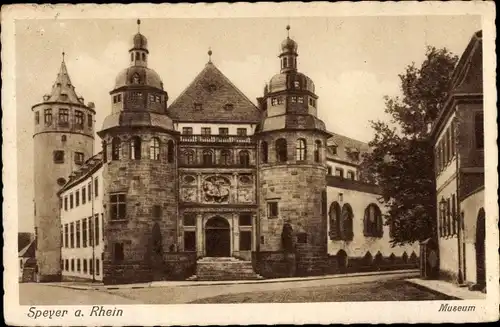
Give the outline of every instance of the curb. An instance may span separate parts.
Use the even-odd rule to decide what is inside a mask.
[[[130,286],[126,284],[103,286],[82,286],[76,285],[46,284],[55,287],[59,287],[77,290],[95,290],[99,291],[108,290],[133,289],[155,288],[166,287],[188,287],[211,286],[233,285],[252,284],[280,283],[299,282],[304,282],[317,280],[356,277],[381,276],[387,276],[401,274],[418,274],[419,270],[415,269],[411,270],[401,270],[378,272],[380,271],[361,273],[326,275],[311,277],[302,277],[286,279],[277,278],[273,278],[258,280],[221,281],[216,281],[209,283],[203,283],[203,281],[196,282],[182,281],[171,281],[174,283],[181,283],[186,282],[186,285],[179,284],[171,285],[160,284],[156,285],[152,285],[152,283]]]
[[[410,284],[416,288],[420,289],[420,290],[432,293],[435,295],[448,297],[449,298],[445,300],[463,300],[463,298],[452,296],[448,294],[441,292],[429,287],[419,284],[409,280],[405,280],[406,283]]]

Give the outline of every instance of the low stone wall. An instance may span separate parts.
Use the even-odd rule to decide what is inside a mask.
[[[119,284],[141,283],[148,282],[152,281],[152,271],[149,265],[147,265],[141,262],[129,262],[122,264],[118,264],[104,261],[103,283],[106,285]]]
[[[296,243],[296,255],[297,267],[296,276],[310,276],[323,275],[325,270],[327,255],[325,247],[317,246],[306,243]]]
[[[390,257],[381,257],[381,256],[373,258],[369,257],[351,257],[347,258],[347,266],[344,266],[338,262],[341,261],[337,256],[328,256],[327,263],[325,270],[325,274],[332,274],[351,273],[360,272],[383,271],[414,269],[419,269],[419,262],[418,257],[409,258],[397,257],[394,256]]]
[[[290,254],[286,256],[282,251],[266,251],[262,252],[252,252],[252,263],[254,271],[262,276],[266,278],[277,278],[290,277],[295,275],[296,265],[295,254]]]
[[[195,252],[169,252],[164,254],[163,272],[163,280],[184,280],[189,277],[196,273],[196,263],[197,257]]]

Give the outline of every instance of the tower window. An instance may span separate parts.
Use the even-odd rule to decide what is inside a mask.
[[[130,159],[136,160],[140,160],[141,158],[141,140],[138,136],[134,136],[130,141],[129,145],[130,147],[129,149]]]
[[[68,126],[69,124],[69,110],[67,109],[59,109],[59,116],[58,118],[59,122],[59,126]]]
[[[51,125],[52,123],[52,109],[45,109],[44,112],[44,121],[46,125]]]
[[[117,137],[116,137],[112,139],[111,159],[114,160],[119,160],[122,155],[122,148],[120,139]]]
[[[124,194],[111,194],[110,197],[110,219],[113,220],[122,220],[126,219],[126,195]]]
[[[291,98],[291,102],[294,103],[298,102],[297,101],[297,97],[296,96],[292,96]]]
[[[80,152],[75,152],[74,159],[75,164],[80,165],[82,165],[84,161],[84,153]]]
[[[151,139],[150,144],[150,159],[155,160],[160,160],[160,142],[158,138],[155,137]]]
[[[294,80],[294,88],[300,88],[300,83],[297,79],[295,82]]]
[[[283,58],[283,68],[287,68],[288,66],[288,58],[284,57],[286,58]]]
[[[306,145],[306,141],[303,139],[298,139],[296,143],[296,160],[298,161],[302,161],[306,160],[306,150],[307,152]]]
[[[301,96],[300,96],[296,99],[298,99],[298,103],[304,103],[304,98]]]
[[[65,163],[64,162],[64,151],[60,150],[57,150],[53,152],[53,157],[54,163],[59,164]]]
[[[268,143],[264,141],[263,141],[261,145],[261,149],[262,163],[268,163]]]
[[[278,209],[278,202],[276,201],[271,201],[267,203],[267,217],[270,218],[277,218],[279,214]]]
[[[250,163],[250,156],[248,151],[247,150],[243,150],[239,152],[239,157],[240,165],[244,167],[248,167]]]
[[[142,99],[142,92],[131,92],[131,94],[130,98],[132,102],[140,102]],[[138,81],[137,82],[138,84]]]
[[[40,112],[38,111],[36,112],[35,113],[35,124],[36,124],[38,125],[40,121]]]
[[[140,56],[139,52],[136,52],[135,55],[135,60],[140,60]]]
[[[170,163],[174,162],[175,150],[174,146],[174,142],[171,140],[170,139],[167,143],[167,162]]]
[[[92,128],[93,124],[93,116],[90,114],[87,115],[87,119],[88,127],[91,128]]]
[[[281,138],[276,141],[275,149],[276,147],[276,158],[277,162],[286,162],[287,160],[287,143],[285,139],[284,139]]]
[[[315,140],[314,158],[315,163],[316,162],[320,162],[321,160],[321,141],[317,140],[316,142]]]
[[[134,61],[134,55],[135,54],[131,53],[131,61]]]
[[[84,125],[84,116],[83,112],[77,110],[76,112],[75,110],[75,124],[77,128],[83,129]]]
[[[142,61],[146,61],[146,57],[145,53],[142,53]]]

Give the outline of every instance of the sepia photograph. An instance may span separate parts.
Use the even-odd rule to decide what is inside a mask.
[[[4,183],[16,185],[8,192],[13,201],[3,207],[13,211],[8,224],[10,252],[14,247],[18,257],[3,263],[16,296],[6,292],[22,322],[78,325],[106,318],[108,323],[131,323],[135,315],[128,308],[151,305],[184,305],[184,316],[200,304],[216,304],[220,315],[229,314],[227,304],[261,304],[271,311],[274,305],[326,304],[339,312],[342,305],[407,303],[407,312],[420,303],[434,304],[433,314],[446,323],[468,313],[474,321],[498,320],[498,235],[496,118],[494,6],[482,6],[482,11],[435,14],[408,11],[398,14],[356,12],[356,4],[345,4],[304,16],[291,4],[267,4],[267,15],[255,3],[256,15],[242,15],[235,5],[220,8],[227,15],[198,14],[206,5],[186,5],[183,14],[174,15],[175,5],[137,7],[136,13],[122,5],[106,19],[106,6],[83,7],[78,17],[78,5],[48,7],[19,8],[20,17],[2,11],[2,24],[8,15],[9,48],[2,51],[2,62],[15,62],[1,78],[10,85],[2,86],[3,112],[14,111],[3,120],[4,161],[10,161],[5,145],[14,150],[16,162],[3,168]],[[352,312],[350,322],[376,322]],[[484,12],[494,12],[485,28]],[[175,321],[163,316],[165,325]]]

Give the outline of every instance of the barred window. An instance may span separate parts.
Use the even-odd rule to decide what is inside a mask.
[[[75,126],[80,129],[83,129],[84,127],[84,115],[82,111],[75,110]]]
[[[296,160],[298,161],[302,161],[306,160],[306,150],[307,152],[306,145],[306,141],[303,139],[298,139],[296,143]]]
[[[110,219],[113,220],[121,220],[126,219],[126,195],[124,194],[114,194],[110,195]]]
[[[122,155],[122,151],[121,140],[117,137],[116,137],[112,139],[111,159],[114,160],[118,160],[120,159]]]
[[[160,143],[159,139],[155,137],[156,138],[152,138],[150,142],[150,159],[155,160],[160,160]]]

